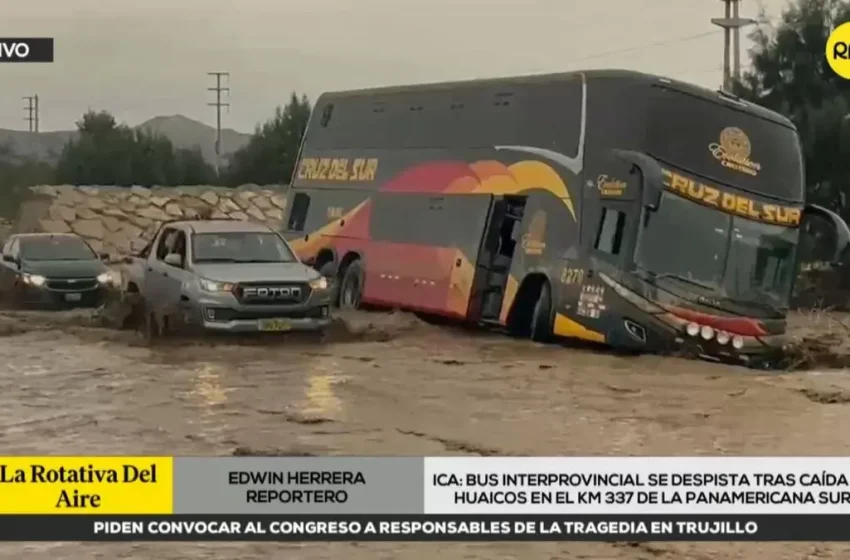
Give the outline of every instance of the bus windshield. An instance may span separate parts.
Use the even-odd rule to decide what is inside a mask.
[[[648,221],[640,234],[635,256],[637,266],[673,292],[688,291],[744,305],[750,305],[773,311],[787,309],[794,277],[793,270],[799,235],[799,229],[761,223],[730,215],[686,199],[670,192],[664,192],[658,212],[650,212]]]
[[[648,152],[656,158],[720,184],[736,187],[750,192],[790,202],[802,202],[804,197],[804,184],[802,154],[797,135],[793,129],[737,109],[733,106],[700,98],[681,92],[655,86],[652,93],[648,135]]]

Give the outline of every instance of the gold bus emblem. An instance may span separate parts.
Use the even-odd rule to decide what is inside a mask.
[[[528,228],[527,233],[522,236],[522,246],[523,250],[526,255],[538,255],[542,254],[546,246],[544,239],[546,231],[546,215],[544,211],[538,210],[533,216]]]
[[[709,144],[709,149],[712,154],[723,166],[755,177],[761,169],[761,165],[751,160],[752,145],[749,138],[743,130],[737,127],[727,127],[721,131],[718,143]]]

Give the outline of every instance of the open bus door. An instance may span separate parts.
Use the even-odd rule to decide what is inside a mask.
[[[478,257],[469,314],[470,320],[485,322],[498,322],[511,268],[516,250],[520,247],[522,223],[527,200],[527,196],[498,196],[493,198]]]

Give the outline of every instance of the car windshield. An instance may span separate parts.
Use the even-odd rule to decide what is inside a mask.
[[[25,260],[34,261],[63,260],[90,260],[99,258],[83,239],[67,236],[46,237],[26,239],[21,239],[21,258]]]
[[[245,263],[266,262],[294,262],[296,258],[292,251],[279,235],[271,232],[225,232],[221,233],[202,233],[193,235],[193,259],[195,263],[212,262],[241,262]]]
[[[774,310],[787,308],[794,276],[793,269],[799,235],[799,229],[765,224],[730,215],[691,201],[669,192],[664,192],[659,210],[650,214],[648,222],[641,233],[636,254],[636,264],[657,279],[667,279],[673,283],[687,284],[702,293],[741,304],[752,304]]]

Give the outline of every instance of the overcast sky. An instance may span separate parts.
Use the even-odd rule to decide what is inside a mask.
[[[723,3],[715,0],[101,0],[1,0],[0,36],[51,36],[57,39],[54,64],[0,64],[0,128],[26,129],[23,95],[39,94],[41,101],[41,130],[69,129],[87,108],[109,110],[120,120],[135,125],[153,116],[180,114],[212,124],[215,118],[214,108],[205,105],[215,97],[205,89],[214,85],[208,71],[230,71],[231,111],[223,116],[223,125],[249,132],[295,90],[313,98],[322,91],[372,86],[591,68],[626,68],[658,73],[716,88],[721,81],[722,31],[708,21],[722,15]],[[743,0],[742,15],[755,18],[761,6],[775,18],[787,0]]]

